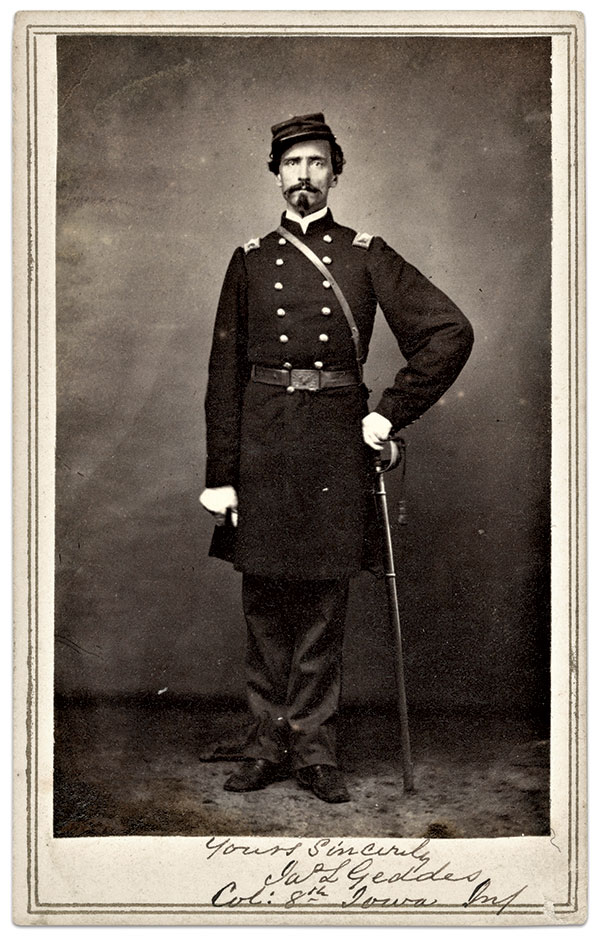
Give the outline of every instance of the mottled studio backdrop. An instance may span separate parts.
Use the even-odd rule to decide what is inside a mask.
[[[208,354],[217,297],[230,255],[238,244],[274,228],[284,203],[266,164],[271,124],[292,114],[323,110],[345,150],[347,165],[330,203],[338,222],[381,235],[455,300],[474,323],[476,341],[471,361],[445,399],[408,430],[408,528],[395,528],[411,705],[527,710],[545,700],[548,651],[550,248],[550,40],[442,38],[262,38],[94,37],[58,38],[59,116],[57,266],[56,681],[59,692],[196,694],[242,697],[244,630],[239,601],[240,575],[207,554],[212,522],[197,502],[204,475],[204,397]],[[355,583],[346,644],[345,701],[390,700],[394,691],[382,584],[365,574]],[[366,380],[378,393],[400,366],[395,342],[380,314]],[[397,481],[387,480],[393,512]]]

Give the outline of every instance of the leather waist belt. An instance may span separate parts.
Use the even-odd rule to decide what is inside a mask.
[[[251,374],[252,380],[259,383],[282,386],[286,386],[288,393],[296,390],[319,391],[320,389],[360,385],[361,383],[356,370],[338,371],[327,371],[307,369],[277,369],[253,364]]]

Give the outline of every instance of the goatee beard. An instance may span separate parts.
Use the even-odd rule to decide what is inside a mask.
[[[310,207],[309,199],[305,192],[300,192],[298,198],[296,207],[301,215],[303,215],[307,212]]]

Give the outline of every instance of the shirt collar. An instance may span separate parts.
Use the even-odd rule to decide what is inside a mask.
[[[310,225],[323,220],[328,224],[333,221],[333,217],[329,208],[326,206],[307,216],[303,217],[296,213],[292,210],[286,209],[282,217],[282,224],[291,229],[297,224],[305,235]]]

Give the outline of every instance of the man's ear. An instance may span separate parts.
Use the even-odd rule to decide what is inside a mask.
[[[277,174],[276,178],[277,184],[281,189],[282,186],[282,182],[280,174]]]
[[[330,188],[332,188],[336,186],[338,181],[338,177],[337,176],[333,176],[330,186]]]

